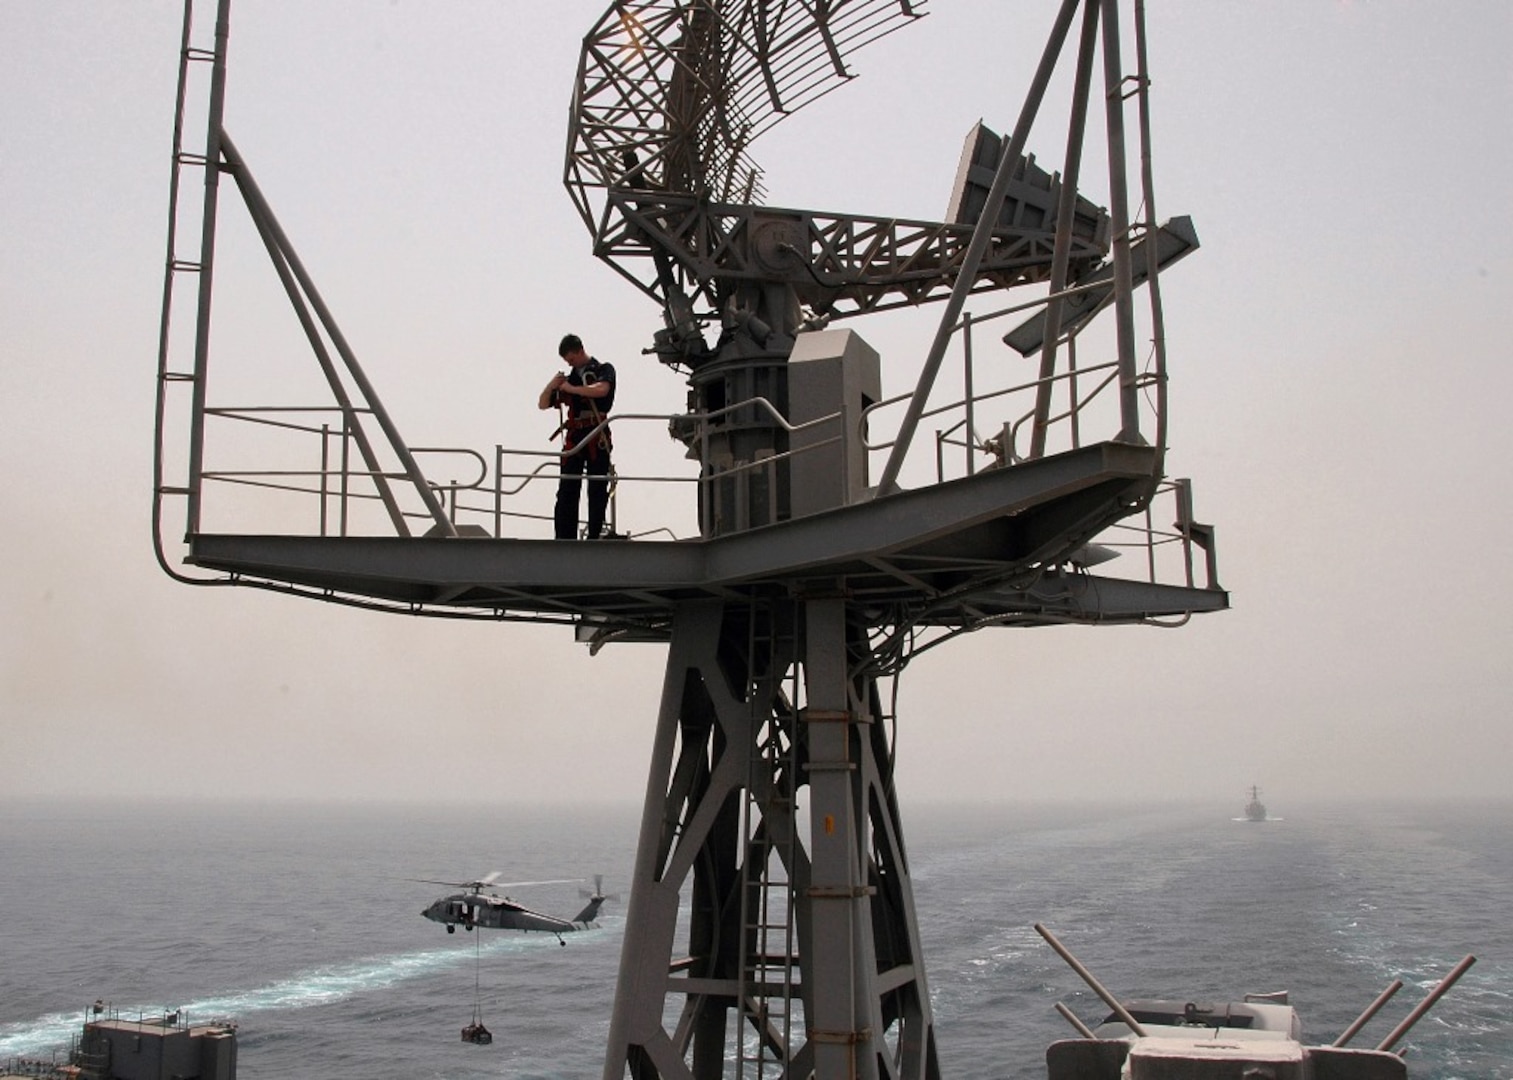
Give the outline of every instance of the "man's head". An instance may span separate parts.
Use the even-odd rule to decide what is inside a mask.
[[[589,356],[585,351],[581,340],[576,334],[569,334],[564,336],[559,344],[559,357],[573,367],[580,367],[588,362]]]

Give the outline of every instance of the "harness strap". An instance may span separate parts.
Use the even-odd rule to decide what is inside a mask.
[[[588,410],[586,415],[582,412],[574,414],[570,413],[564,423],[567,432],[590,430],[605,422],[606,418],[600,411],[594,399],[586,399]],[[600,433],[589,450],[591,458],[597,450],[602,449],[607,452],[611,450],[610,433],[607,425]],[[565,439],[565,443],[571,440]]]
[[[570,435],[574,432],[589,430],[599,426],[607,418],[600,412],[596,399],[581,399],[587,407],[585,411],[576,411],[559,395],[559,414],[562,418],[557,428],[548,439],[555,439],[559,434],[563,436],[564,450],[569,449],[573,441]],[[588,449],[591,459],[600,448],[609,453],[612,447],[609,428],[606,426]]]

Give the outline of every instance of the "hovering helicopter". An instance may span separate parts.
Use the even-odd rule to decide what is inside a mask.
[[[571,920],[534,911],[492,890],[539,885],[570,883],[578,879],[506,883],[498,881],[500,873],[496,871],[482,879],[469,882],[451,882],[428,879],[414,879],[425,883],[451,886],[465,890],[436,900],[421,912],[425,918],[445,925],[448,933],[454,933],[459,925],[469,932],[476,928],[548,932],[557,936],[560,944],[566,946],[561,934],[590,928],[604,902],[617,898],[602,893],[602,875],[596,875],[594,891],[579,890],[590,902]]]

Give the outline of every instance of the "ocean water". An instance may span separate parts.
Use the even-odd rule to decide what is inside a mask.
[[[90,1002],[103,997],[124,1017],[185,1008],[193,1021],[225,1016],[238,1022],[240,1077],[345,1080],[598,1077],[602,1067],[625,905],[608,903],[598,929],[567,936],[447,933],[419,917],[423,905],[445,891],[407,878],[467,879],[500,869],[509,881],[605,875],[607,892],[624,886],[633,861],[637,808],[218,806],[0,802],[0,1058],[46,1057],[66,1047]],[[1258,826],[1230,821],[1237,805],[920,807],[903,809],[944,1077],[1025,1080],[1044,1076],[1044,1046],[1072,1033],[1053,1007],[1060,1000],[1091,1022],[1106,1010],[1031,929],[1042,921],[1118,995],[1230,1000],[1247,991],[1289,990],[1311,1039],[1329,1042],[1395,977],[1408,984],[1353,1044],[1374,1046],[1465,953],[1479,961],[1403,1044],[1415,1080],[1513,1080],[1513,804],[1275,808],[1285,819]],[[540,910],[570,915],[583,904],[573,885],[521,889],[516,898]],[[496,1041],[480,1048],[460,1041],[477,999]]]

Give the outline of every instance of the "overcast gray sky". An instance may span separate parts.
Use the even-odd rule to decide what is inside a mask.
[[[1511,371],[1513,7],[1500,1],[1274,0],[1150,2],[1158,206],[1162,215],[1191,214],[1204,248],[1164,279],[1171,376],[1171,473],[1194,478],[1199,518],[1217,525],[1221,576],[1234,608],[1181,628],[987,630],[926,654],[906,671],[899,701],[902,798],[1203,798],[1238,803],[1257,782],[1275,807],[1332,796],[1503,795],[1513,757],[1513,581],[1502,551],[1510,530]],[[0,617],[0,797],[47,795],[636,800],[642,792],[664,656],[660,646],[620,646],[592,658],[561,629],[390,617],[244,590],[194,590],[157,570],[149,545],[153,395],[180,7],[176,0],[0,0],[0,438],[6,477]],[[567,110],[580,40],[604,1],[241,0],[234,11],[226,124],[410,442],[425,445],[543,444],[548,428],[532,405],[568,328],[621,369],[620,411],[673,412],[684,403],[682,380],[638,354],[660,322],[657,309],[596,259],[560,183]],[[964,133],[977,118],[1010,129],[1053,12],[1049,3],[933,0],[928,19],[853,57],[861,77],[758,142],[773,204],[927,218],[941,214]],[[265,268],[228,257],[215,298],[217,362],[262,363],[282,308]],[[854,324],[883,355],[885,393],[910,388],[938,309]],[[679,447],[633,436],[621,449],[620,468],[677,468]],[[1052,121],[1030,149],[1057,161],[1064,129]],[[227,209],[228,252],[247,226]]]

